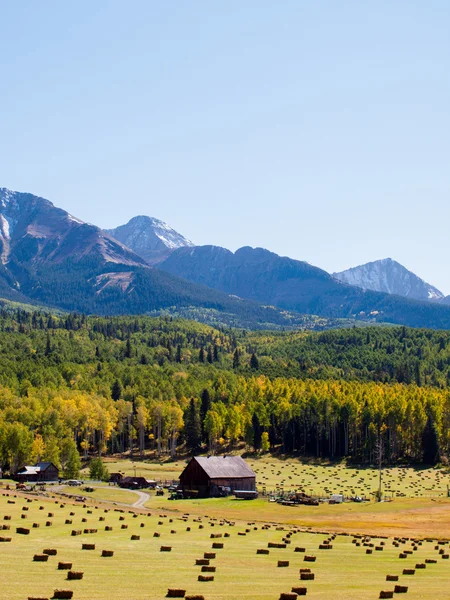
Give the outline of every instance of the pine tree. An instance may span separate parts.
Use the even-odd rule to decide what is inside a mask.
[[[205,354],[204,349],[205,348],[201,347],[199,353],[199,361],[200,363],[204,363],[205,361]]]
[[[211,347],[209,347],[207,355],[207,359],[208,363],[212,364],[213,362],[213,357]]]
[[[250,363],[250,367],[255,370],[258,370],[259,368],[259,362],[257,358],[255,353],[254,352],[251,356]]]
[[[128,337],[126,344],[125,352],[124,357],[127,358],[131,358],[132,354],[131,343],[129,338]]]
[[[239,367],[240,363],[240,354],[238,348],[236,348],[233,355],[233,369],[237,369]]]
[[[213,354],[213,358],[214,362],[218,362],[219,360],[218,352],[218,348],[216,344],[214,344]]]
[[[194,398],[191,398],[190,403],[185,415],[184,422],[185,423],[184,428],[186,443],[187,448],[194,454],[198,452],[201,447],[202,439],[202,430],[200,416],[200,412]]]
[[[182,362],[182,358],[181,345],[179,345],[177,346],[176,357],[176,361],[177,363],[181,363]]]
[[[122,395],[122,388],[119,381],[116,379],[112,386],[111,391],[111,398],[116,401],[120,399]]]
[[[433,465],[437,464],[440,460],[440,451],[439,438],[436,424],[431,415],[429,415],[427,422],[422,435],[423,462],[426,464]]]
[[[262,436],[262,432],[259,419],[256,413],[254,413],[252,418],[253,438],[253,447],[255,451],[255,452],[261,449]]]
[[[205,442],[207,441],[207,436],[205,430],[205,419],[206,415],[211,408],[211,400],[210,395],[208,389],[204,389],[201,396],[201,401],[200,414],[202,433],[202,441]]]

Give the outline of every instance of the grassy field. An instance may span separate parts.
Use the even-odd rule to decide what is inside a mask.
[[[307,532],[296,526],[272,524],[265,529],[256,505],[249,502],[239,503],[247,511],[252,505],[255,518],[251,521],[228,522],[204,516],[200,517],[182,513],[152,511],[148,514],[95,506],[93,500],[84,506],[39,498],[29,499],[12,494],[0,496],[0,523],[11,528],[0,532],[1,537],[11,537],[11,542],[0,543],[1,598],[16,600],[32,597],[51,598],[55,589],[74,590],[74,599],[84,600],[109,599],[143,600],[164,598],[169,588],[183,588],[190,594],[202,594],[206,600],[231,600],[237,598],[265,600],[278,600],[280,593],[290,591],[292,587],[306,586],[308,597],[319,599],[355,597],[362,600],[378,598],[380,590],[393,590],[396,584],[385,580],[387,574],[400,575],[397,584],[408,586],[408,599],[432,599],[447,589],[450,572],[450,560],[443,559],[438,550],[448,556],[449,543],[438,545],[433,541],[423,541],[419,546],[408,540],[396,547],[393,539],[370,539],[373,548],[350,536],[338,534],[331,542],[332,549],[320,550],[319,545],[329,539],[329,535]],[[205,552],[215,552],[217,558],[210,560],[210,566],[216,566],[213,582],[198,582],[202,567],[195,564],[197,559],[202,559]],[[74,571],[84,572],[83,580],[66,581],[67,572],[56,569],[59,561],[72,562]],[[40,554],[46,548],[57,549],[57,556],[50,556],[47,563],[33,562],[33,554]],[[403,575],[403,568],[413,569],[427,559],[436,559],[436,564],[426,564],[426,569],[416,569],[414,575]],[[315,576],[314,581],[300,581],[299,568],[310,568]],[[256,554],[257,549],[268,549],[268,543],[283,543],[283,538],[289,542],[285,548],[270,548],[267,555]],[[71,536],[72,530],[97,529],[97,533]],[[30,528],[30,535],[16,534],[16,527]],[[101,558],[101,550],[114,550],[114,557]],[[82,550],[82,543],[95,543],[95,550]],[[316,562],[304,562],[305,554],[315,556]],[[279,560],[289,561],[289,566],[282,568],[277,566]],[[215,504],[209,501],[202,506],[209,511]],[[161,545],[172,547],[170,552],[160,552]],[[406,559],[399,559],[399,553],[409,550]],[[223,548],[213,550],[213,543],[223,543]],[[306,552],[295,552],[296,547],[304,548]],[[132,535],[141,536],[138,540],[131,540]],[[112,527],[112,531],[105,531],[105,526]],[[221,536],[211,540],[212,534]],[[67,518],[73,522],[65,524]]]
[[[268,491],[282,490],[286,491],[301,490],[311,494],[329,497],[331,493],[342,493],[347,496],[369,496],[378,489],[378,469],[348,466],[344,463],[318,464],[297,459],[282,460],[266,456],[258,459],[248,459],[247,462],[256,473],[258,489],[262,490],[264,486]],[[449,473],[437,468],[392,467],[382,469],[383,492],[386,496],[395,498],[418,497],[443,498],[447,496],[447,489],[450,484]],[[107,459],[105,462],[110,472],[122,472],[128,475],[142,476],[148,479],[163,480],[176,480],[186,465],[186,461],[182,460],[162,463],[153,462]]]
[[[12,539],[0,544],[1,600],[25,600],[30,597],[51,598],[55,589],[73,590],[75,600],[144,600],[165,598],[169,588],[182,588],[192,595],[203,595],[206,600],[278,600],[281,593],[290,592],[292,587],[307,587],[307,596],[319,600],[356,598],[360,600],[377,599],[382,590],[394,590],[395,585],[407,586],[409,599],[433,600],[447,589],[450,576],[450,559],[441,558],[450,554],[450,501],[447,497],[448,474],[436,469],[395,469],[384,470],[385,486],[393,502],[372,502],[290,507],[273,503],[262,497],[254,501],[242,501],[232,498],[170,501],[167,496],[159,497],[152,490],[145,509],[132,509],[131,505],[140,498],[136,493],[105,485],[88,494],[83,489],[48,486],[48,498],[25,495],[3,489],[0,498],[0,526],[10,527],[0,532],[0,537]],[[369,494],[377,485],[377,472],[369,469],[347,468],[343,465],[319,465],[267,458],[248,461],[256,472],[260,489],[265,482],[268,489],[302,489],[316,493]],[[109,470],[143,475],[149,479],[176,480],[186,461],[157,463],[108,462]],[[66,572],[57,569],[58,561],[72,562],[74,571],[84,572],[82,581],[68,581]],[[204,573],[196,562],[208,552],[216,553],[209,566],[216,566],[215,573]],[[46,548],[57,549],[57,556],[50,556],[47,562],[33,562],[33,556]],[[85,505],[60,497],[57,491],[87,496]],[[313,581],[300,581],[300,568],[310,568],[314,575]],[[197,577],[202,574],[214,576],[214,581],[200,582]],[[29,536],[16,533],[16,527],[30,528]],[[318,549],[332,535],[331,549]],[[95,550],[82,550],[82,543],[95,543]],[[102,558],[102,550],[114,550],[114,557]],[[269,543],[286,543],[286,548],[268,548]],[[400,576],[398,582],[385,581],[387,574]],[[315,562],[304,562],[305,555],[316,556]],[[278,560],[288,561],[290,566],[278,567]],[[161,546],[171,546],[171,552],[161,552]],[[402,574],[405,569],[414,569],[414,575]],[[214,550],[213,543],[223,543],[224,547]],[[81,535],[71,536],[72,530],[81,530]],[[269,554],[257,554],[258,549],[269,550]],[[83,533],[87,529],[97,529],[95,533]],[[426,569],[416,568],[416,564],[425,564]],[[370,541],[358,536],[371,535]],[[398,558],[406,550],[406,558]],[[212,540],[212,533],[221,536]]]

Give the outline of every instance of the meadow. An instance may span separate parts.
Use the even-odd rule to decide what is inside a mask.
[[[187,596],[202,596],[206,599],[229,600],[236,598],[276,600],[293,588],[306,588],[308,597],[320,599],[356,597],[363,600],[379,597],[380,591],[394,591],[395,585],[408,586],[408,599],[431,599],[446,588],[450,572],[449,543],[427,540],[366,538],[359,536],[309,532],[298,526],[261,522],[255,509],[253,522],[194,515],[177,511],[143,513],[89,502],[84,505],[73,504],[56,499],[29,498],[5,491],[0,500],[2,525],[10,528],[0,532],[0,537],[12,541],[0,543],[1,597],[13,600],[32,598],[51,598],[55,590],[73,590],[73,598],[82,600],[111,599],[139,600],[165,598],[169,589],[184,589]],[[57,569],[60,562],[71,563],[71,571],[84,574],[81,580],[67,581],[68,571]],[[48,549],[56,551],[46,562],[32,560]],[[301,581],[299,570],[309,568],[315,578]],[[27,528],[29,535],[18,534],[17,527]],[[398,576],[398,582],[386,581],[386,575]],[[214,577],[214,581],[198,581],[199,576]],[[104,550],[114,552],[112,557],[101,557]],[[85,544],[95,545],[93,549],[82,549]],[[205,559],[206,553],[213,553],[215,558]],[[403,574],[405,570],[413,570],[413,574]],[[312,563],[305,557],[316,557]]]
[[[288,507],[273,503],[262,497],[255,501],[240,501],[231,497],[205,500],[169,500],[167,495],[160,497],[150,490],[150,498],[143,510],[130,506],[139,497],[136,493],[107,485],[98,487],[90,494],[78,489],[48,487],[49,497],[38,497],[1,489],[0,504],[0,538],[12,540],[0,543],[1,599],[18,600],[33,598],[52,598],[55,590],[73,591],[73,599],[147,600],[167,597],[169,590],[185,589],[185,595],[210,600],[231,600],[237,598],[276,600],[295,589],[306,588],[307,597],[319,599],[355,597],[362,600],[380,598],[380,592],[393,592],[396,586],[407,586],[407,598],[431,600],[447,588],[450,575],[450,500],[446,496],[447,474],[438,469],[397,468],[386,470],[386,484],[400,494],[390,502]],[[248,461],[258,474],[258,480],[273,488],[316,484],[317,488],[328,487],[333,479],[333,492],[374,487],[376,470],[349,468],[344,465],[318,465],[267,458]],[[109,462],[109,470],[126,470],[157,479],[175,479],[186,462],[152,463]],[[68,571],[58,569],[58,562],[71,563],[71,571],[84,574],[80,580],[67,580]],[[58,495],[56,488],[65,493],[83,494],[87,497],[84,504]],[[32,560],[46,549],[57,550],[46,562]],[[309,569],[315,578],[302,580],[300,569]],[[28,535],[17,533],[18,526],[28,529]],[[95,544],[95,549],[83,550],[83,544]],[[398,581],[386,581],[386,575],[398,577]],[[102,557],[103,550],[113,552],[113,556]],[[199,581],[199,577],[213,577],[213,581]],[[215,558],[204,558],[214,552]]]

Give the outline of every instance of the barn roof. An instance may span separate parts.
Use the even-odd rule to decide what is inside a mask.
[[[37,468],[41,471],[44,471],[51,466],[54,466],[52,462],[39,462],[34,466]]]
[[[244,460],[239,456],[211,456],[209,457],[195,457],[193,458],[211,479],[218,478],[245,478],[256,477],[255,473],[250,468]]]

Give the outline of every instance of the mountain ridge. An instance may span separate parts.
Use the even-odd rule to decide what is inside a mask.
[[[345,283],[365,289],[397,295],[417,300],[430,301],[442,301],[445,295],[435,287],[426,282],[402,265],[391,258],[387,258],[360,265],[340,272],[332,273],[333,277]]]

